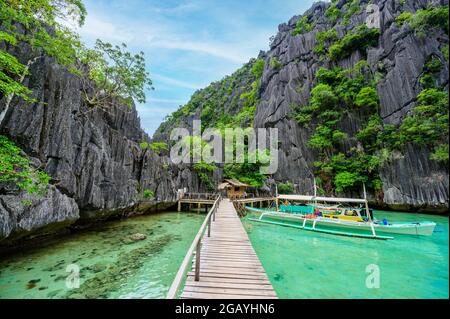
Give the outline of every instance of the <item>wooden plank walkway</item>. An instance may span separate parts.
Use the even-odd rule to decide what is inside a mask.
[[[229,199],[222,199],[211,227],[211,237],[203,236],[200,256],[200,280],[195,282],[194,271],[188,272],[186,283],[180,298],[187,299],[267,299],[278,298],[250,242],[247,234],[240,220],[232,203]],[[193,261],[193,270],[195,267],[195,255]]]

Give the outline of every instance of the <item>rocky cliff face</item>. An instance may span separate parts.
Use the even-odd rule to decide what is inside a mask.
[[[2,238],[15,240],[21,237],[50,232],[77,222],[77,224],[95,219],[156,209],[158,205],[163,208],[173,203],[176,195],[176,185],[166,158],[149,150],[141,150],[138,143],[150,140],[140,127],[140,122],[135,108],[129,108],[118,101],[112,101],[106,110],[89,107],[84,101],[80,87],[80,79],[65,68],[58,65],[50,58],[41,56],[32,64],[25,84],[32,89],[35,99],[45,103],[31,104],[15,98],[0,128],[0,134],[6,135],[24,150],[26,156],[31,159],[35,167],[45,170],[51,177],[49,189],[44,196],[32,196],[19,191],[11,185],[0,185],[0,243],[7,243]],[[24,63],[35,57],[25,46],[18,46],[15,53]],[[144,200],[142,194],[146,188],[156,193],[153,200]],[[5,96],[0,101],[0,112],[5,108]]]
[[[368,1],[355,1],[359,9],[350,16],[346,26],[340,17],[334,24],[324,15],[331,3],[317,2],[303,16],[294,16],[289,22],[280,25],[269,51],[260,53],[258,58],[264,60],[265,66],[261,79],[253,122],[254,127],[276,127],[279,131],[280,148],[279,155],[279,169],[273,177],[276,181],[291,181],[301,193],[311,193],[314,165],[318,155],[307,144],[312,134],[311,130],[300,126],[292,116],[293,106],[308,106],[311,90],[316,83],[315,74],[320,67],[329,68],[334,65],[347,69],[354,66],[358,61],[365,59],[373,72],[379,72],[381,76],[376,88],[380,101],[379,113],[383,122],[399,126],[402,120],[416,104],[417,96],[422,88],[419,82],[425,62],[432,54],[444,62],[442,47],[448,43],[448,35],[443,32],[431,33],[423,38],[418,38],[410,28],[402,28],[395,23],[395,18],[403,11],[413,12],[426,7],[428,2],[424,0],[378,0]],[[429,159],[430,150],[410,144],[403,153],[395,153],[391,160],[382,167],[379,172],[382,183],[382,194],[371,194],[373,201],[380,206],[402,209],[418,209],[434,211],[448,211],[448,197],[449,185],[447,165]],[[231,97],[238,96],[248,84],[249,72],[244,72],[245,76],[235,74],[231,77],[236,85],[230,85],[229,77],[199,92],[201,99],[190,102],[164,124],[157,131],[155,138],[165,138],[169,128],[175,125],[188,126],[192,118],[205,120],[201,113],[210,103],[217,103],[217,109],[240,110],[242,105]],[[365,50],[355,50],[347,57],[332,63],[314,52],[317,33],[335,28],[340,38],[362,24],[381,29],[378,44]],[[356,114],[345,119],[339,128],[352,137],[361,127],[365,116]],[[309,22],[314,21],[312,29],[299,35],[292,35],[298,20],[305,16]],[[439,85],[448,91],[448,62],[445,62],[438,77]],[[335,1],[337,8],[345,12],[350,1]],[[432,2],[436,6],[449,5],[447,0]],[[277,67],[271,66],[271,61],[276,61]],[[248,65],[241,70],[249,69]]]

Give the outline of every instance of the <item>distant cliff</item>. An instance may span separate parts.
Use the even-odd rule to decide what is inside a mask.
[[[233,74],[195,93],[190,102],[174,113],[160,126],[155,135],[155,139],[166,139],[171,128],[177,126],[191,127],[192,119],[201,119],[205,127],[221,124],[237,125],[230,117],[239,119],[239,126],[274,127],[279,129],[280,148],[278,172],[267,183],[288,181],[294,184],[297,191],[303,193],[312,193],[313,176],[319,177],[314,163],[321,160],[320,153],[308,145],[319,120],[312,117],[310,125],[300,125],[295,113],[311,104],[311,91],[317,84],[316,72],[322,67],[329,70],[338,67],[344,71],[354,69],[363,61],[376,82],[374,88],[379,101],[378,111],[374,113],[380,121],[380,126],[399,129],[403,121],[418,103],[417,96],[424,88],[422,82],[427,64],[431,59],[440,63],[438,71],[433,74],[437,87],[448,93],[448,33],[438,28],[428,28],[425,36],[420,36],[406,23],[401,26],[402,20],[427,7],[440,8],[448,5],[448,1],[404,0],[342,1],[317,2],[301,16],[295,16],[286,23],[280,25],[268,52],[264,52]],[[369,179],[379,180],[381,185],[369,192],[373,204],[394,209],[436,211],[448,211],[449,180],[448,175],[448,161],[430,160],[431,147],[408,142],[399,149],[392,149],[386,161],[374,172],[369,175]],[[340,131],[348,137],[336,146],[335,154],[339,152],[346,154],[353,148],[361,146],[355,137],[368,123],[370,116],[365,111],[350,107],[342,110],[343,115],[337,126]],[[265,62],[259,80],[252,71],[254,64],[261,60]],[[363,30],[358,34],[361,24],[379,30],[379,34]],[[255,106],[248,106],[246,93],[255,95]],[[343,195],[361,195],[357,189],[350,190]],[[253,82],[259,83],[252,93]],[[373,40],[368,43],[370,35],[375,35]],[[221,177],[222,169],[216,175]],[[448,144],[448,132],[446,138]]]

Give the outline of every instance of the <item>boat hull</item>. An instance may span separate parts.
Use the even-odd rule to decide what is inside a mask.
[[[301,215],[285,213],[272,212],[249,208],[247,209],[254,212],[262,213],[262,218],[268,218],[272,220],[293,222],[294,223],[302,226],[328,230],[340,230],[348,232],[350,231],[362,234],[372,233],[371,225],[367,223],[333,219],[319,217],[314,219],[309,218],[305,218]],[[436,224],[433,222],[423,222],[419,223],[400,223],[388,225],[377,224],[373,224],[376,233],[391,234],[413,235],[420,236],[432,236]]]

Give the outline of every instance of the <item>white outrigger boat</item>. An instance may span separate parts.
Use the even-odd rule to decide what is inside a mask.
[[[249,218],[250,220],[284,226],[294,227],[301,229],[332,234],[375,239],[392,239],[393,237],[386,235],[397,234],[427,236],[431,236],[437,223],[427,221],[412,223],[389,223],[386,219],[382,220],[374,220],[372,212],[368,207],[368,199],[342,198],[323,197],[299,195],[279,195],[276,199],[276,211],[255,208],[246,206],[246,209],[253,212],[260,213],[259,218]],[[311,204],[296,206],[290,205],[290,202],[305,202]],[[360,207],[354,208],[344,206],[343,204],[359,204]],[[279,201],[284,201],[285,205],[279,205]],[[336,204],[332,206],[329,204]]]

